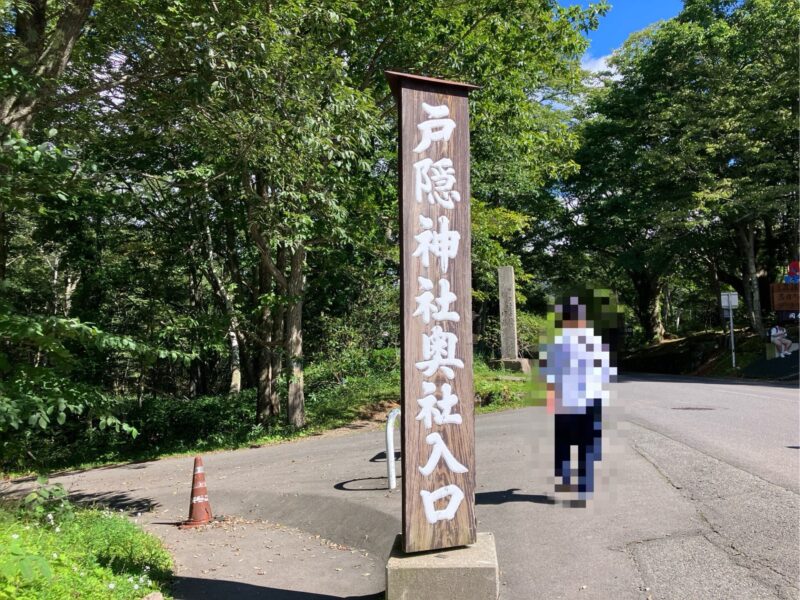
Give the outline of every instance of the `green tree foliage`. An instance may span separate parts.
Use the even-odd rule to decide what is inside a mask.
[[[751,327],[762,330],[759,272],[765,272],[769,281],[775,281],[777,260],[786,260],[796,251],[797,203],[795,180],[797,157],[797,112],[796,93],[798,12],[792,3],[781,0],[716,1],[691,0],[678,17],[632,36],[611,61],[615,71],[602,78],[599,87],[590,91],[582,114],[581,147],[575,158],[582,170],[565,187],[573,206],[572,238],[599,260],[628,279],[629,297],[647,339],[659,339],[664,333],[662,302],[668,297],[667,280],[680,272],[689,289],[697,279],[711,283],[704,286],[712,299],[718,297],[721,283],[731,284],[744,295]]]
[[[273,3],[166,0],[128,2],[22,0],[2,4],[0,101],[4,144],[0,168],[0,268],[2,272],[5,409],[20,427],[34,427],[40,418],[59,421],[113,414],[114,398],[195,397],[256,388],[257,421],[304,425],[304,362],[354,348],[379,349],[397,344],[396,304],[398,280],[395,107],[382,71],[392,68],[482,84],[472,101],[476,309],[485,313],[494,306],[497,265],[515,264],[519,281],[530,287],[522,240],[537,228],[538,214],[558,203],[542,190],[548,181],[576,170],[568,155],[576,140],[565,113],[554,106],[580,87],[578,62],[587,44],[580,33],[595,26],[605,6],[563,8],[553,0],[536,3],[487,0],[466,3],[281,0]],[[24,376],[40,380],[21,396]]]
[[[78,428],[124,426],[124,408],[173,399],[188,411],[205,396],[219,407],[243,389],[254,401],[255,429],[304,426],[306,365],[332,358],[329,381],[345,382],[350,372],[364,375],[374,357],[388,357],[382,367],[392,368],[399,336],[396,111],[383,71],[390,69],[479,83],[471,98],[474,314],[477,337],[492,351],[498,265],[514,265],[521,308],[543,314],[549,292],[579,284],[617,290],[636,315],[645,340],[713,322],[721,286],[734,286],[746,300],[750,325],[761,328],[763,289],[796,250],[797,10],[786,0],[689,0],[679,16],[633,36],[613,58],[614,71],[587,87],[578,62],[587,45],[582,33],[596,26],[607,5],[565,8],[554,0],[377,2],[282,0],[276,2],[157,0],[22,0],[0,4],[0,431],[17,465],[34,438],[56,444],[79,440]],[[536,317],[525,318],[531,340],[540,326]]]

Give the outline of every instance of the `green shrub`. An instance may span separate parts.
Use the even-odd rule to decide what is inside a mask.
[[[546,318],[544,317],[521,311],[517,311],[517,332],[519,357],[535,358],[541,337],[546,331]],[[484,331],[480,337],[479,342],[483,348],[490,356],[499,357],[501,353],[500,325],[498,317],[488,317]]]
[[[171,558],[157,539],[143,531],[123,515],[106,510],[75,509],[71,519],[60,520],[51,513],[43,521],[36,515],[10,505],[0,506],[0,600],[58,600],[76,597],[87,599],[138,599],[153,591],[164,589],[171,578],[172,570]]]
[[[74,515],[72,505],[68,499],[68,494],[61,484],[48,485],[47,477],[40,476],[37,480],[37,487],[26,496],[22,502],[21,509],[23,515],[34,519],[44,524],[51,524],[55,522],[62,523],[72,519]]]
[[[121,437],[108,430],[89,429],[68,421],[57,436],[43,435],[32,440],[28,447],[37,457],[36,468],[53,470],[59,468],[80,467],[134,460],[149,460],[170,454],[197,453],[220,449],[231,449],[283,440],[349,424],[354,420],[387,410],[389,405],[399,402],[400,382],[400,358],[398,348],[388,347],[364,352],[359,356],[346,353],[306,365],[305,385],[307,428],[297,431],[279,418],[265,426],[255,424],[255,391],[249,388],[236,395],[212,396],[190,399],[146,397],[140,405],[135,399],[123,399],[125,420],[141,433],[134,439]],[[526,391],[527,382],[507,379],[514,373],[492,370],[476,356],[475,369],[475,391],[478,402],[493,410],[523,405],[528,395]],[[0,445],[0,465],[5,471],[24,472],[32,468],[27,456],[11,445]]]

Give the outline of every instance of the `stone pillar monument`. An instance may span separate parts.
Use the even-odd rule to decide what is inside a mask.
[[[500,314],[501,354],[502,359],[514,360],[518,358],[518,345],[516,323],[516,305],[514,272],[513,267],[509,266],[498,267]]]
[[[503,266],[498,269],[500,317],[501,351],[501,360],[499,361],[503,368],[515,371],[530,372],[529,360],[519,358],[517,332],[515,287],[514,271],[512,266]]]

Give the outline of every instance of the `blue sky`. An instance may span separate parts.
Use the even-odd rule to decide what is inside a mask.
[[[598,28],[589,34],[590,46],[583,60],[584,67],[594,71],[602,67],[607,56],[624,42],[631,33],[642,29],[654,22],[676,16],[682,8],[682,0],[609,0],[611,7],[605,17],[601,18]],[[569,5],[578,4],[584,7],[589,6],[590,0],[560,0],[561,5]]]

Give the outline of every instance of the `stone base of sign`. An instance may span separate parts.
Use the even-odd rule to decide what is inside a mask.
[[[444,598],[457,598],[461,600],[497,600],[499,593],[499,570],[493,533],[478,533],[476,544],[458,548],[411,554],[402,553],[401,535],[397,535],[386,569],[386,600],[440,600]]]
[[[530,373],[531,368],[530,365],[530,360],[521,358],[517,359],[508,359],[504,358],[502,359],[492,361],[492,365],[496,368],[501,368],[515,372]]]

